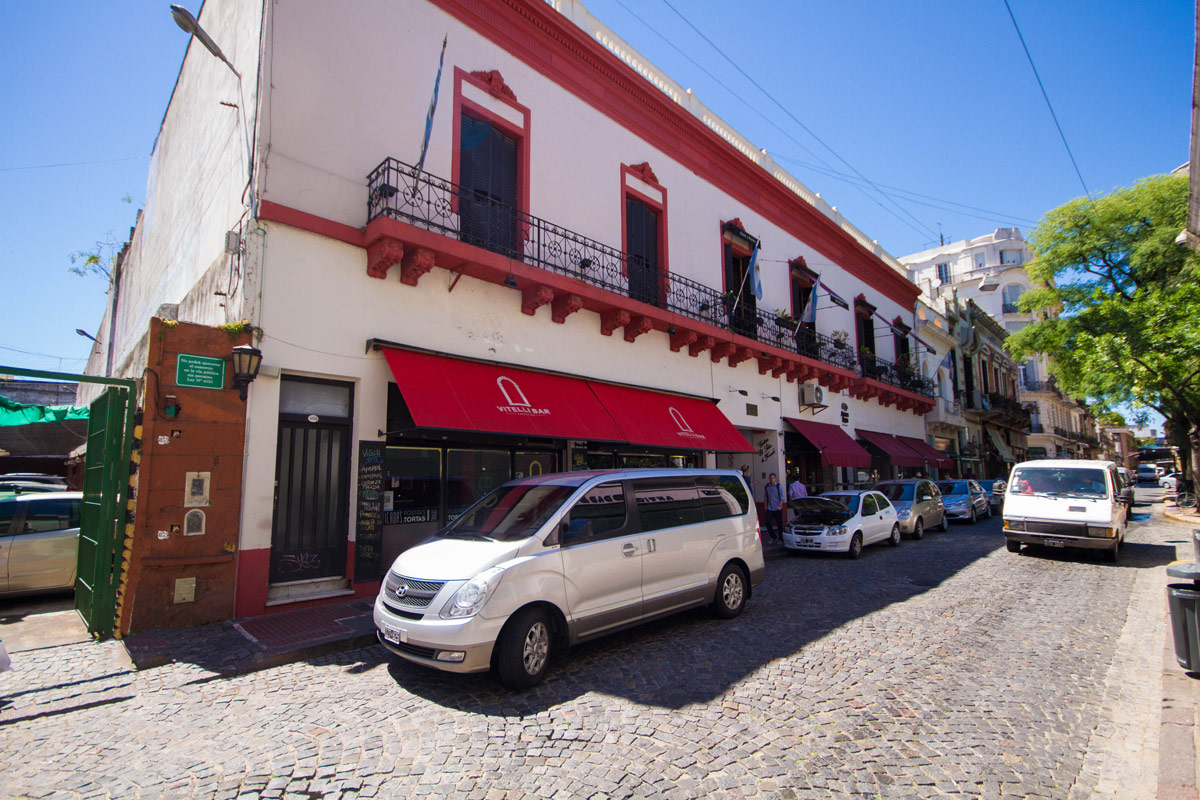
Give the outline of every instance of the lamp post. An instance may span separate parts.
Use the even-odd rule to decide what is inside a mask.
[[[169,9],[173,19],[183,31],[193,36],[214,56],[224,63],[238,79],[239,99],[239,114],[243,129],[248,169],[248,187],[250,199],[248,204],[253,216],[257,215],[255,195],[253,155],[249,129],[246,116],[242,76],[212,38],[203,28],[195,17],[184,6],[172,4]]]

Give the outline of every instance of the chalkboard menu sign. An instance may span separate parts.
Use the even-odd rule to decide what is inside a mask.
[[[384,469],[385,447],[381,442],[361,441],[359,446],[356,518],[356,536],[354,578],[356,582],[380,580],[383,575],[382,518],[384,483]]]

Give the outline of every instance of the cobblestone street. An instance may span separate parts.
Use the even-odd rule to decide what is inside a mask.
[[[0,786],[4,797],[361,797],[484,798],[904,797],[1145,798],[1156,797],[1167,562],[1192,557],[1189,530],[1147,513],[1162,506],[1140,505],[1117,566],[1076,550],[1006,553],[999,518],[891,547],[871,546],[859,562],[825,557],[773,557],[744,617],[726,623],[697,611],[580,647],[554,666],[545,683],[524,695],[507,692],[490,676],[454,676],[389,661],[378,645],[226,679],[183,662],[133,672],[118,641],[76,644],[24,652],[0,678]]]

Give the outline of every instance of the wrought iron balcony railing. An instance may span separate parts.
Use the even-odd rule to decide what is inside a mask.
[[[907,364],[888,361],[868,352],[860,352],[859,357],[862,376],[910,391],[932,397],[934,393],[933,381],[918,374]]]
[[[385,159],[368,177],[368,223],[380,217],[388,217],[474,245],[539,268],[570,277],[614,293],[784,349],[851,372],[857,369],[857,360],[850,346],[810,329],[757,310],[748,297],[736,298],[678,274],[665,274],[622,251],[502,203],[488,195],[464,188],[392,158]],[[904,382],[888,381],[894,385],[932,397],[932,382],[919,378]]]

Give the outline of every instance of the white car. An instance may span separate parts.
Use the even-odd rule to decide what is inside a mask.
[[[855,559],[861,555],[864,545],[887,540],[893,547],[901,543],[901,532],[896,509],[883,494],[877,491],[861,491],[838,491],[793,501],[789,504],[790,520],[783,533],[783,546],[790,551],[816,551],[844,553],[848,558]]]
[[[1177,488],[1178,479],[1182,478],[1182,474],[1177,472],[1172,472],[1160,478],[1158,482],[1160,487],[1174,492]]]

